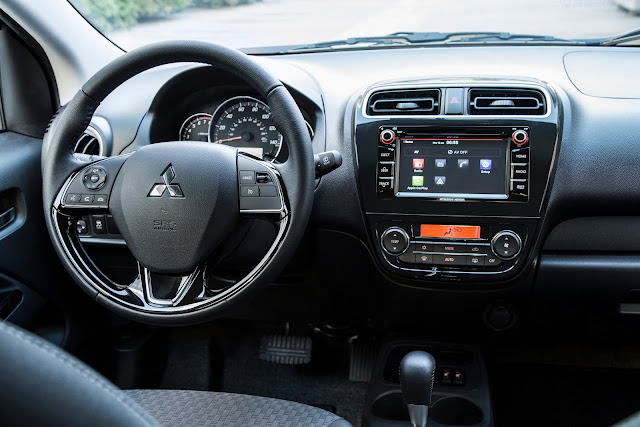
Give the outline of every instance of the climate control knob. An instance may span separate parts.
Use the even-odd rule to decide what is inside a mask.
[[[520,253],[522,246],[522,242],[519,236],[514,231],[500,231],[492,238],[491,245],[492,250],[496,256],[502,259],[507,260],[515,258]]]
[[[380,135],[380,140],[385,144],[391,144],[395,139],[395,132],[389,129],[382,131]]]
[[[384,251],[395,256],[403,254],[408,248],[410,244],[410,240],[408,235],[405,230],[399,227],[390,227],[383,232],[381,238],[381,244]]]

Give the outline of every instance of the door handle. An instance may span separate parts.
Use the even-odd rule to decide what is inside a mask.
[[[15,207],[11,207],[7,209],[7,210],[0,214],[0,231],[14,221],[16,216],[15,213]]]

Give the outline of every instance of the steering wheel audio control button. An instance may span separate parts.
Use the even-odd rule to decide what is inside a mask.
[[[507,260],[514,258],[520,253],[522,244],[520,237],[515,233],[511,231],[501,231],[496,234],[492,240],[491,245],[494,254],[500,258]]]
[[[382,246],[384,250],[388,253],[392,255],[400,255],[404,253],[408,248],[410,244],[410,240],[405,230],[399,227],[391,227],[383,232],[381,239]]]
[[[98,166],[94,166],[86,169],[83,175],[83,183],[86,188],[90,190],[97,190],[103,188],[106,182],[107,178],[107,174],[106,170],[102,167]]]

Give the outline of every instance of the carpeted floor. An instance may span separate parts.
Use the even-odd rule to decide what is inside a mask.
[[[302,366],[279,365],[263,361],[258,358],[259,344],[259,336],[249,336],[239,340],[225,349],[224,368],[222,383],[222,390],[228,392],[244,393],[290,400],[320,407],[332,411],[346,419],[355,426],[361,425],[361,416],[364,406],[367,384],[348,381],[348,361],[341,352],[330,348],[317,348],[314,352],[311,364]]]

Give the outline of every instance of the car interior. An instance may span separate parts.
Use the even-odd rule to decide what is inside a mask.
[[[182,35],[126,50],[108,38],[75,1],[1,0],[0,5],[0,425],[263,426],[640,426],[640,238],[640,30],[605,38],[566,38],[497,32],[418,32],[239,48]],[[236,7],[232,1],[212,14],[284,4],[289,0],[254,0]],[[164,16],[139,22],[150,27],[175,18]]]

